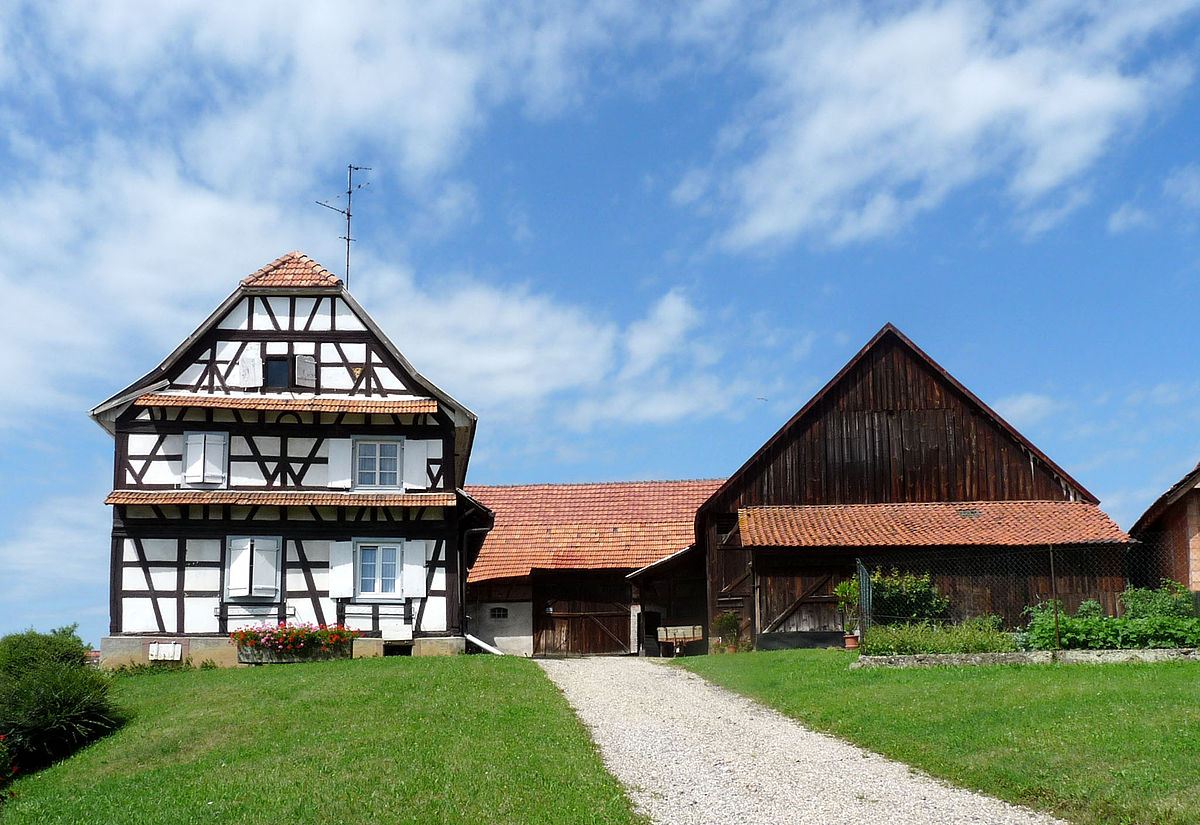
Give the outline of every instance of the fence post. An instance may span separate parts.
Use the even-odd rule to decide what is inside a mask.
[[[1061,650],[1061,641],[1059,627],[1059,603],[1057,591],[1057,583],[1055,570],[1054,553],[1053,545],[1048,545],[1049,551],[1049,556],[1051,580],[1051,594],[1054,613],[1056,650]]]

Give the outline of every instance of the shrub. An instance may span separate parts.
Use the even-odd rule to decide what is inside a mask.
[[[857,576],[840,582],[834,587],[833,592],[837,602],[837,609],[842,617],[843,629],[848,633],[852,633],[857,629],[861,603],[860,598],[860,589]]]
[[[888,573],[878,569],[871,574],[871,618],[873,624],[887,624],[946,620],[949,616],[950,600],[938,591],[929,573],[917,574],[894,569]]]
[[[49,661],[29,667],[18,674],[0,674],[0,732],[4,732],[10,757],[23,771],[44,766],[70,755],[81,747],[114,730],[124,722],[124,716],[108,698],[109,678],[106,674],[79,664]]]
[[[862,642],[862,652],[867,655],[909,655],[923,653],[957,653],[1015,652],[1019,648],[1013,636],[1002,631],[1000,617],[987,616],[971,619],[955,625],[944,625],[929,621],[923,621],[906,624],[872,626]]]
[[[15,778],[18,769],[10,755],[9,736],[0,732],[0,805],[4,802],[8,795],[3,789]]]
[[[70,625],[55,629],[48,633],[41,633],[32,629],[0,638],[0,675],[18,676],[36,666],[45,663],[56,663],[80,667],[84,665],[88,648],[75,632],[77,625]]]
[[[713,620],[711,627],[711,634],[725,644],[735,644],[740,635],[741,625],[740,615],[733,611],[726,611]]]
[[[1120,601],[1125,610],[1121,617],[1106,617],[1097,602],[1083,602],[1073,617],[1063,612],[1061,602],[1050,601],[1027,609],[1030,620],[1025,634],[1030,646],[1036,649],[1054,649],[1056,645],[1054,607],[1059,605],[1058,636],[1062,649],[1119,649],[1191,647],[1200,646],[1200,618],[1193,617],[1191,596],[1181,584],[1165,581],[1158,589],[1131,588],[1121,595]]]
[[[1163,578],[1159,588],[1153,590],[1146,588],[1132,588],[1125,591],[1119,598],[1123,611],[1123,617],[1129,619],[1140,619],[1156,617],[1194,618],[1194,608],[1191,594],[1183,584]]]

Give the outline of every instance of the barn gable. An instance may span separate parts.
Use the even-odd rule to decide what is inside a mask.
[[[703,508],[731,513],[745,506],[1007,500],[1079,500],[1097,503],[1097,499],[889,323],[819,392],[728,480]]]

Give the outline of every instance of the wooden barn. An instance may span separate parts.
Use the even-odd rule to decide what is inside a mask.
[[[221,305],[156,368],[92,410],[91,416],[114,437],[110,603],[110,634],[100,648],[106,665],[157,657],[229,660],[228,632],[249,625],[283,622],[340,623],[365,632],[364,651],[434,653],[463,650],[465,574],[491,522],[491,514],[459,489],[466,475],[477,418],[416,371],[334,276],[305,255],[293,251],[245,278]]]
[[[761,644],[803,644],[826,640],[841,628],[832,588],[853,573],[857,556],[902,566],[921,555],[924,563],[941,558],[941,586],[954,589],[955,605],[968,605],[971,612],[1003,615],[1052,594],[1050,572],[1042,554],[1030,554],[1030,566],[1019,573],[994,567],[994,559],[1023,549],[1070,548],[1068,567],[1056,570],[1055,591],[1069,606],[1087,597],[1113,602],[1124,585],[1120,555],[1129,538],[1101,511],[1096,498],[889,323],[844,368],[699,507],[695,522],[697,550],[706,565],[708,617],[732,610],[741,616],[743,632]]]
[[[721,484],[719,480],[666,481],[466,487],[466,492],[495,513],[495,528],[488,534],[468,579],[468,627],[470,634],[512,655],[551,656],[636,653],[645,635],[653,637],[658,615],[646,616],[634,602],[629,573],[692,544],[696,508]],[[702,603],[703,582],[696,588]]]
[[[1135,523],[1129,533],[1143,545],[1136,564],[1131,566],[1130,572],[1134,585],[1156,587],[1163,578],[1181,582],[1194,592],[1200,592],[1200,464],[1160,496]]]

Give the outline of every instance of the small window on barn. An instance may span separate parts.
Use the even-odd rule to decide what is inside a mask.
[[[489,618],[492,620],[504,620],[508,619],[509,612],[507,607],[497,606],[489,608]]]
[[[289,388],[292,384],[291,378],[290,359],[286,357],[267,357],[265,361],[265,387],[270,388]]]

